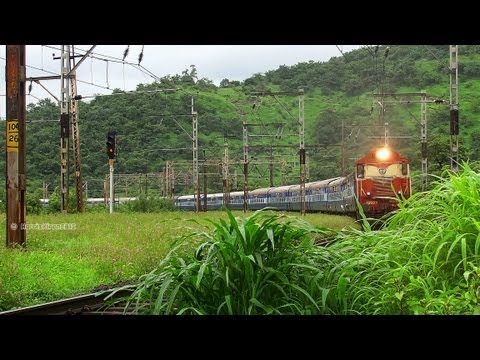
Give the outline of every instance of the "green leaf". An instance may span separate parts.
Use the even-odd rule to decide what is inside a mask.
[[[203,262],[199,269],[196,281],[196,288],[198,289],[200,286],[201,281],[203,277],[205,270],[208,264],[207,262]]]
[[[267,236],[270,241],[272,245],[272,250],[275,250],[274,236],[273,229],[269,228],[268,228],[266,232],[267,234]]]
[[[331,289],[327,289],[326,288],[322,289],[322,305],[325,309],[326,301],[328,296],[328,292],[329,293]]]
[[[229,287],[229,268],[230,267],[226,266],[225,272],[226,286]]]
[[[225,297],[225,301],[227,306],[229,315],[233,315],[233,313],[231,301],[231,297],[230,295],[226,295]]]

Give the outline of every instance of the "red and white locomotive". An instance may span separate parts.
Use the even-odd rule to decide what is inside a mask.
[[[355,162],[355,194],[365,213],[368,217],[379,217],[396,209],[398,201],[396,196],[407,198],[411,195],[411,185],[409,164],[409,160],[386,146],[368,152],[365,156]]]
[[[341,213],[358,216],[357,199],[366,216],[377,218],[396,209],[399,197],[409,198],[411,191],[409,160],[388,147],[374,148],[360,159],[355,162],[355,172],[345,177],[337,177],[305,184],[305,211],[310,212]],[[288,211],[301,211],[300,184],[277,187],[263,188],[249,191],[247,197],[247,205],[249,209],[256,210],[268,207]],[[177,197],[175,204],[179,210],[195,210],[196,196],[191,195]],[[230,192],[230,201],[228,205],[229,209],[240,210],[244,208],[244,191]],[[208,210],[220,209],[224,204],[222,193],[207,194],[207,206]],[[203,197],[200,203],[204,203]]]

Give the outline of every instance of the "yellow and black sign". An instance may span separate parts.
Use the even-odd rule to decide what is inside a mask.
[[[18,152],[19,145],[19,141],[18,137],[19,127],[18,120],[7,120],[6,127],[6,136],[7,148],[7,152]]]

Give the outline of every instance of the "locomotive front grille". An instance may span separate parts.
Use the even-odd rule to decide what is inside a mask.
[[[394,197],[395,193],[392,187],[392,179],[384,178],[374,178],[373,181],[374,191],[374,195],[377,196],[389,196]]]

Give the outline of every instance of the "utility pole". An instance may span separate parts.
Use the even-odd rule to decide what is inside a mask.
[[[425,191],[427,188],[428,180],[427,175],[428,177],[428,165],[427,161],[428,159],[427,136],[427,98],[426,91],[422,89],[421,94],[421,122],[420,120],[421,128],[421,152],[422,158],[421,162],[422,168],[422,191]]]
[[[458,142],[459,128],[459,115],[458,82],[458,45],[450,45],[449,49],[450,55],[450,136],[450,145],[451,163],[450,167],[452,172],[458,172],[459,168],[459,158],[458,154],[459,146]]]
[[[81,172],[80,147],[78,119],[77,81],[76,80],[76,71],[71,71],[70,84],[71,95],[70,100],[70,111],[72,130],[73,143],[74,165],[75,173],[76,195],[76,203],[77,211],[81,214],[84,210],[83,187]],[[75,58],[72,58],[74,68],[75,66]],[[72,48],[73,51],[73,45]]]
[[[163,181],[164,189],[164,196],[167,197],[168,197],[169,187],[168,180],[168,176],[169,168],[168,170],[169,165],[169,161],[166,161],[166,163],[164,169],[163,176],[164,174],[164,183]]]
[[[389,131],[388,126],[389,125],[388,122],[385,122],[384,125],[384,145],[387,146],[388,144]]]
[[[304,140],[305,142],[304,135],[304,89],[299,89],[299,138],[300,142],[299,146],[300,164],[300,192],[301,210],[301,214],[305,215],[306,208],[305,199],[305,145]]]
[[[201,206],[200,201],[199,179],[198,170],[198,115],[194,108],[194,99],[192,95],[191,100],[191,104],[192,126],[192,147],[193,167],[192,172],[193,170],[193,177],[194,199],[196,195],[195,207],[195,211],[198,212]]]
[[[284,186],[287,185],[287,165],[285,160],[281,160],[282,178],[282,184],[280,185]]]
[[[243,208],[245,214],[248,209],[248,155],[248,130],[246,122],[245,122],[243,118],[243,152],[244,162],[243,160],[244,168],[244,199]],[[244,116],[243,112],[242,114],[242,118]]]
[[[109,166],[109,180],[110,186],[109,190],[110,196],[110,214],[114,213],[113,212],[114,194],[114,164],[116,145],[116,132],[109,132],[107,135],[107,143],[106,141],[107,149],[107,154],[109,158],[108,162]]]
[[[233,188],[236,190],[238,190],[238,182],[237,171],[238,170],[234,169],[233,180]],[[230,194],[229,195],[230,197]]]
[[[26,82],[25,53],[25,45],[6,45],[6,213],[6,246],[12,248],[19,246],[26,246],[26,206],[25,202],[26,180],[26,111],[25,86]]]
[[[425,89],[419,93],[414,92],[412,93],[394,93],[384,94],[381,96],[390,96],[395,98],[399,97],[406,98],[403,100],[394,100],[387,103],[398,104],[404,103],[407,104],[417,103],[420,102],[421,106],[420,129],[421,153],[422,179],[421,177],[422,185],[422,191],[425,191],[427,189],[428,181],[428,153],[427,130],[427,103],[441,104],[445,103],[443,99],[428,99]],[[420,100],[411,98],[415,96],[420,96]],[[400,137],[390,137],[393,138],[403,138],[405,137]],[[373,95],[379,95],[378,93]]]
[[[171,162],[170,165],[170,170],[169,174],[170,184],[171,194],[171,198],[174,199],[175,195],[175,171],[173,166],[173,162]]]
[[[207,180],[206,163],[207,159],[206,158],[206,154],[204,149],[203,152],[203,156],[204,160],[203,167],[203,188],[204,200],[203,211],[206,212],[207,212],[208,208],[207,210]]]
[[[114,180],[113,182],[114,172],[113,159],[109,159],[109,175],[110,173],[109,180],[110,185],[109,190],[109,195],[110,199],[109,206],[109,211],[111,215],[113,213],[114,195]]]
[[[43,183],[43,199],[48,199],[48,188],[50,184],[45,182],[44,180]]]
[[[165,170],[165,196],[169,198],[173,198],[174,194],[173,193],[174,186],[173,183],[174,179],[172,162],[167,160]]]
[[[344,120],[342,117],[342,136],[341,155],[341,176],[344,177],[345,175],[345,146],[344,135],[345,127]]]
[[[305,178],[306,182],[308,182],[310,181],[310,177],[309,162],[309,158],[308,153],[306,153],[305,162],[306,160],[305,173]]]
[[[274,187],[273,174],[273,148],[274,147],[270,146],[270,150],[269,167],[269,173],[270,187]]]
[[[69,141],[70,118],[69,113],[70,98],[69,89],[69,78],[67,75],[70,70],[70,45],[61,45],[61,72],[60,70],[61,77],[61,97],[60,105],[61,115],[60,119],[61,133],[60,156],[61,160],[61,182],[60,186],[61,192],[61,209],[62,213],[67,213],[68,209],[69,193],[68,179]]]
[[[37,83],[59,102],[61,113],[60,119],[61,135],[60,151],[61,173],[60,187],[61,189],[61,209],[62,213],[67,213],[68,209],[69,196],[69,169],[68,165],[69,159],[69,146],[70,122],[72,126],[76,188],[77,210],[82,213],[84,208],[83,195],[83,186],[81,178],[80,147],[78,124],[78,100],[82,97],[77,95],[76,76],[76,70],[80,65],[91,53],[96,46],[95,44],[83,55],[73,55],[74,48],[72,44],[72,56],[70,56],[70,45],[61,45],[61,57],[53,57],[53,59],[61,59],[61,64],[60,75],[37,77],[27,79]],[[40,80],[54,80],[61,79],[61,100],[57,99],[49,90],[40,83]],[[74,59],[79,56],[81,58],[76,65]],[[73,68],[71,65],[71,60],[73,60]]]
[[[225,138],[224,145],[224,156],[222,164],[222,174],[223,192],[223,196],[224,206],[228,209],[229,209],[230,201],[230,188],[229,167],[228,145],[228,144]]]

